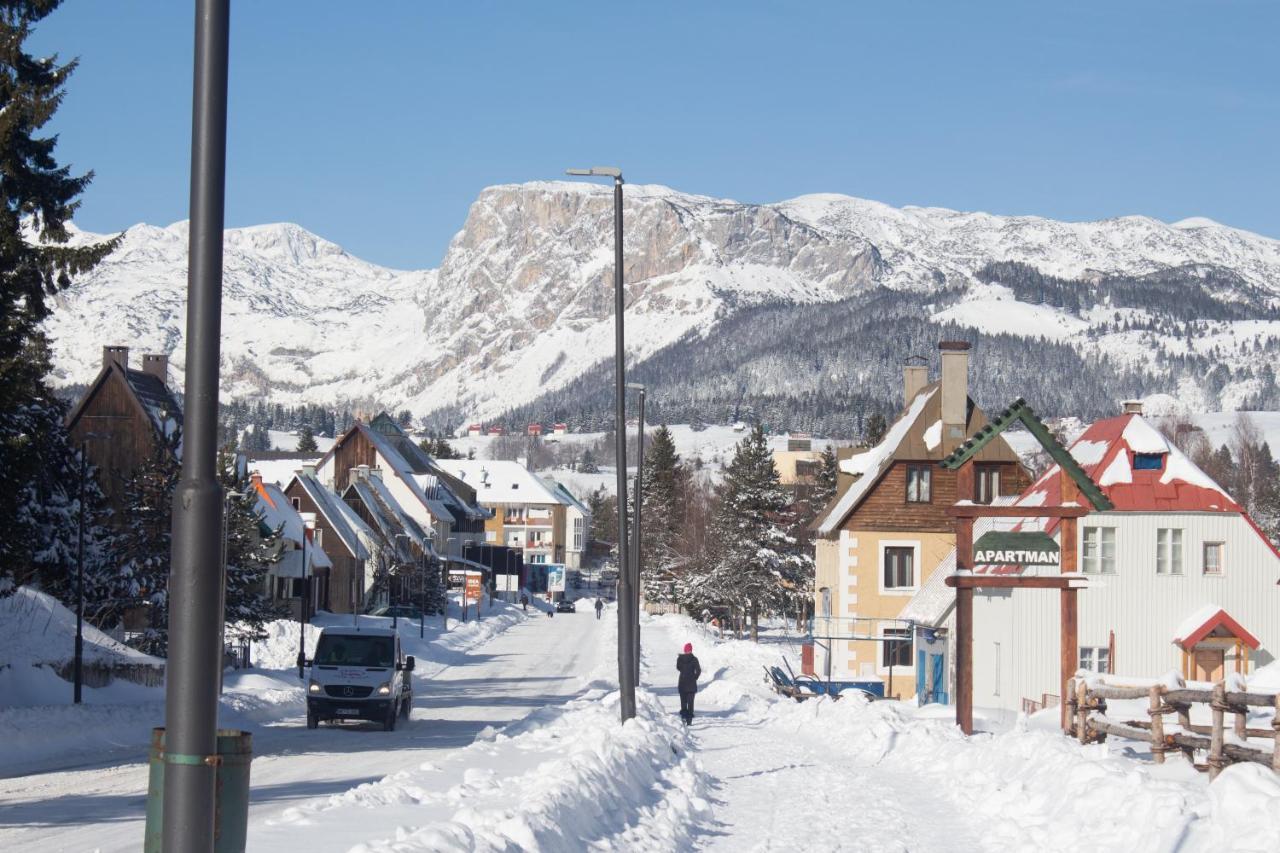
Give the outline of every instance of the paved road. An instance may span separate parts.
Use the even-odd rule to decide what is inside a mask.
[[[415,684],[415,706],[409,721],[390,734],[371,726],[341,725],[307,731],[301,717],[281,721],[256,733],[250,813],[250,850],[255,829],[289,807],[311,798],[338,793],[402,769],[419,766],[436,752],[467,746],[485,727],[500,727],[542,706],[563,702],[580,690],[578,675],[589,670],[597,655],[593,638],[598,626],[593,614],[583,612],[523,621],[471,652],[465,660]],[[148,767],[134,760],[110,766],[54,772],[0,780],[0,849],[32,851],[136,851],[141,847]]]

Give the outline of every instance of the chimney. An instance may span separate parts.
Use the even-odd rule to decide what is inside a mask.
[[[129,348],[126,346],[115,345],[115,346],[103,346],[103,369],[114,363],[118,364],[122,369],[128,369],[128,358]]]
[[[301,466],[300,472],[302,476],[313,478],[316,476],[317,470],[316,466],[313,464],[305,464]]]
[[[969,342],[960,341],[944,341],[939,344],[941,359],[941,418],[948,438],[963,438],[967,424]]]
[[[168,354],[144,354],[142,369],[144,373],[156,377],[163,383],[167,383],[168,361]]]
[[[1127,400],[1122,402],[1123,414],[1130,414],[1143,415],[1143,402],[1140,400]]]
[[[369,478],[370,468],[366,465],[361,465],[350,469],[350,481],[354,482],[366,480]]]
[[[928,369],[926,365],[905,364],[904,369],[904,408],[909,405],[918,392],[928,383]]]
[[[255,469],[250,476],[251,483],[254,493],[258,493],[262,486],[262,474]]]

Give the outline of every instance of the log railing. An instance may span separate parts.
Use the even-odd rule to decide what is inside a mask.
[[[1164,763],[1166,753],[1180,751],[1198,770],[1207,771],[1213,779],[1229,764],[1248,761],[1263,764],[1280,773],[1280,694],[1228,691],[1226,681],[1218,682],[1212,689],[1174,688],[1159,684],[1150,686],[1089,685],[1084,679],[1072,679],[1068,703],[1074,734],[1081,743],[1101,742],[1109,735],[1150,743],[1154,763]],[[1107,700],[1139,700],[1148,699],[1148,720],[1114,720],[1107,716]],[[1276,712],[1268,729],[1248,728],[1249,707],[1270,708]],[[1190,719],[1191,707],[1196,703],[1209,705],[1211,713],[1211,725],[1193,724]],[[1176,715],[1179,731],[1165,731],[1165,716]],[[1247,744],[1247,738],[1269,739],[1272,743],[1270,748]],[[1226,736],[1226,716],[1233,716],[1231,741]],[[1195,762],[1196,751],[1207,752],[1205,764]]]

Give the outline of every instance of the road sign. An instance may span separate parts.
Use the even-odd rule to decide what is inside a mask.
[[[466,578],[465,597],[466,602],[472,600],[479,601],[481,597],[482,581],[480,574],[468,574]]]

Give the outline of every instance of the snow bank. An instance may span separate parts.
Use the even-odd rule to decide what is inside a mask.
[[[0,599],[0,667],[8,666],[49,664],[60,665],[73,660],[76,628],[75,613],[47,594],[25,587],[20,587],[11,595]],[[83,627],[85,663],[163,666],[163,661],[126,646],[86,622]]]

